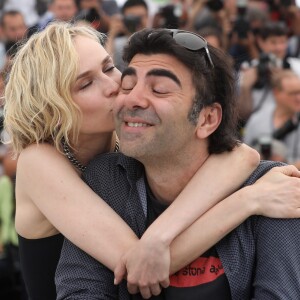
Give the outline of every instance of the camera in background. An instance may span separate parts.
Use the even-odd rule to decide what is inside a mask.
[[[261,53],[258,60],[252,62],[251,66],[253,66],[257,68],[257,75],[258,79],[255,84],[253,88],[260,89],[264,87],[270,83],[272,71],[272,68],[277,68],[281,67],[280,61],[278,60],[274,54],[270,53]]]
[[[249,21],[247,19],[247,9],[248,1],[246,0],[237,0],[237,4],[236,2],[237,8],[237,17],[234,24],[233,29],[233,31],[237,33],[239,39],[246,39],[248,38],[248,34],[251,29]]]
[[[206,6],[212,11],[217,12],[221,10],[222,8],[223,10],[224,5],[223,0],[209,0],[208,2],[207,0]]]
[[[153,28],[180,28],[186,24],[187,18],[186,12],[185,12],[180,4],[176,5],[170,4],[164,6],[160,8],[158,12],[155,16],[153,22]]]
[[[259,153],[260,155],[262,160],[272,160],[277,161],[286,162],[287,153],[287,149],[285,144],[282,142],[273,138],[270,136],[262,136],[254,143],[253,148],[256,149]]]
[[[127,15],[123,17],[123,22],[127,30],[131,33],[132,33],[136,32],[141,25],[141,18],[140,16],[132,15]]]

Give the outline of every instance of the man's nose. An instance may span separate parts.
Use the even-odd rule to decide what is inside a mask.
[[[143,108],[147,108],[149,104],[149,100],[146,89],[144,86],[140,85],[137,85],[125,96],[124,101],[124,106],[125,106],[130,109]]]

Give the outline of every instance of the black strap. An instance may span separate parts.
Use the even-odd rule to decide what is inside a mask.
[[[260,99],[259,98],[258,104],[253,110],[251,114],[252,114],[258,111],[262,106],[265,101],[270,90],[269,86],[267,84],[264,88],[263,92]]]
[[[298,117],[294,119],[290,119],[283,124],[284,125],[274,131],[272,135],[274,139],[280,140],[284,139],[286,135],[294,130],[298,127],[300,119],[300,113],[298,113],[297,116]]]
[[[297,46],[296,50],[294,54],[295,57],[299,57],[300,51],[300,36],[297,36]]]

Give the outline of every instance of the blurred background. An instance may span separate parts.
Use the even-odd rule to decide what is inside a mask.
[[[299,128],[300,108],[300,0],[270,0],[266,1],[246,0],[95,0],[0,0],[0,132],[1,136],[0,149],[0,299],[27,299],[26,291],[23,284],[18,255],[18,243],[14,226],[15,201],[14,188],[17,159],[12,158],[9,147],[6,142],[9,138],[3,129],[3,111],[5,83],[8,77],[12,59],[20,44],[33,34],[44,29],[53,20],[57,20],[78,23],[93,27],[107,35],[106,46],[107,50],[113,57],[116,67],[122,71],[125,66],[122,60],[122,50],[129,36],[136,31],[148,27],[176,28],[192,31],[201,35],[212,45],[229,54],[232,59],[232,65],[236,73],[237,102],[240,119],[238,128],[241,140],[257,150],[262,158],[286,162],[300,168],[300,132]]]

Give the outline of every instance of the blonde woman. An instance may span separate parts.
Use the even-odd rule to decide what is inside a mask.
[[[80,177],[87,164],[96,154],[118,150],[118,142],[114,129],[112,107],[119,88],[120,74],[115,68],[111,58],[102,46],[102,36],[91,28],[60,23],[53,23],[43,31],[32,36],[16,55],[5,91],[5,126],[11,138],[12,146],[18,158],[16,192],[16,227],[19,237],[21,264],[30,299],[55,299],[54,273],[59,257],[64,235],[78,246],[112,270],[117,266],[120,259],[127,251],[133,251],[139,243],[137,238],[124,221],[103,201],[84,184]],[[200,172],[196,174],[191,183],[170,208],[170,213],[165,215],[161,225],[170,243],[195,220],[216,203],[236,190],[258,164],[257,154],[247,147],[242,145],[230,153],[210,157]],[[298,187],[287,188],[292,178],[273,172],[274,176],[270,175],[265,178],[266,183],[229,198],[223,202],[226,208],[235,207],[230,203],[237,201],[242,204],[239,212],[225,220],[221,230],[208,222],[207,226],[214,234],[209,237],[204,236],[201,242],[190,246],[195,251],[202,251],[251,214],[262,213],[268,214],[271,206],[273,216],[284,215],[292,218],[296,213],[288,211],[288,204],[276,202],[276,197],[271,198],[267,187],[273,186],[274,196],[279,190],[273,182],[274,177],[281,176],[287,191],[295,192]],[[163,286],[168,285],[169,264],[147,246],[142,244],[140,254],[148,268],[145,273]],[[171,261],[172,270],[186,265],[183,243],[175,244],[174,253],[178,252]],[[190,203],[186,212],[193,211],[188,221],[179,217],[184,213],[181,208],[184,202]],[[169,251],[155,236],[160,224],[158,220],[153,231],[156,247]],[[218,178],[213,182],[215,166],[220,170]],[[197,201],[195,194],[203,194],[204,201]],[[287,173],[298,175],[294,169],[283,169]],[[177,226],[165,228],[166,220]],[[150,226],[148,233],[148,241],[152,235]],[[216,209],[216,218],[221,213]],[[188,240],[188,233],[183,239]],[[226,170],[230,169],[230,175]]]

